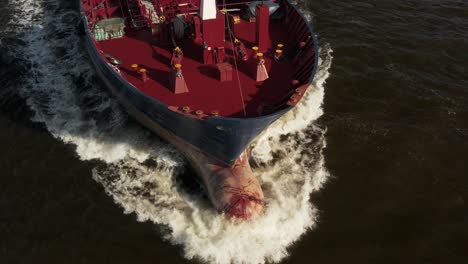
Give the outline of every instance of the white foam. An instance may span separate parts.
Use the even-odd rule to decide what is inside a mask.
[[[320,48],[319,66],[314,81],[296,108],[295,108],[286,114],[279,120],[274,123],[256,139],[255,146],[251,151],[252,156],[259,161],[265,162],[270,160],[272,151],[275,151],[273,146],[278,142],[280,136],[305,130],[317,119],[323,114],[322,105],[324,94],[324,86],[325,82],[329,76],[329,71],[327,70],[331,67],[332,59],[332,50],[328,44]]]
[[[331,64],[331,48],[322,46],[320,68],[314,83],[298,106],[263,133],[251,147],[252,160],[256,165],[253,171],[260,179],[268,204],[265,214],[258,220],[240,223],[230,221],[217,214],[202,196],[188,194],[177,183],[176,179],[181,174],[185,164],[181,156],[173,148],[142,128],[128,121],[126,115],[114,100],[109,98],[103,87],[96,82],[94,73],[87,59],[70,19],[74,13],[62,14],[57,1],[47,1],[47,8],[35,4],[34,16],[27,9],[35,3],[31,0],[17,1],[18,7],[14,19],[21,21],[22,40],[27,44],[13,52],[30,62],[31,70],[21,89],[21,93],[35,113],[33,120],[44,123],[48,130],[56,137],[75,146],[78,155],[82,160],[97,159],[103,160],[106,164],[93,169],[93,178],[103,186],[108,194],[123,208],[125,213],[135,213],[139,221],[150,221],[167,228],[163,238],[182,247],[186,258],[195,258],[214,263],[252,263],[277,262],[288,255],[288,247],[315,225],[318,213],[309,200],[310,194],[321,187],[328,177],[321,152],[325,144],[324,131],[312,122],[322,115],[321,106],[324,94],[324,83],[328,76],[328,70]],[[147,165],[146,160],[153,160],[153,165]]]

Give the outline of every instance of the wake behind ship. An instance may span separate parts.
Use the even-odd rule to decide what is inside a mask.
[[[80,0],[86,48],[99,76],[128,112],[144,125],[178,148],[183,153],[200,176],[216,209],[230,217],[248,219],[261,215],[265,205],[262,190],[249,165],[247,147],[264,129],[291,109],[300,101],[313,79],[317,68],[317,43],[311,28],[298,9],[287,0],[270,1],[160,0]]]

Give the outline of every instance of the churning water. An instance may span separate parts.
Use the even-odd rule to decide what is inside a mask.
[[[99,82],[88,60],[75,27],[78,17],[77,1],[59,0],[5,0],[0,2],[0,263],[126,263],[264,262],[335,264],[350,263],[465,263],[467,259],[468,223],[468,85],[468,2],[464,0],[360,0],[348,1],[318,0],[297,2],[312,20],[320,42],[320,67],[314,84],[300,106],[264,132],[250,148],[251,162],[267,196],[268,210],[262,219],[249,223],[232,223],[217,215],[211,207],[191,169],[175,149],[130,119]]]
[[[17,86],[18,92],[33,112],[32,120],[43,124],[54,137],[74,146],[80,159],[84,161],[99,159],[92,171],[93,178],[126,214],[134,213],[139,221],[150,221],[162,229],[161,234],[169,243],[180,246],[185,258],[217,263],[250,263],[277,262],[288,256],[288,247],[316,225],[319,212],[309,200],[311,193],[320,189],[328,177],[322,153],[325,143],[325,129],[313,123],[322,115],[322,103],[324,96],[324,87],[332,61],[332,48],[324,42],[320,47],[320,66],[314,83],[298,107],[283,117],[262,134],[251,146],[251,161],[255,174],[260,180],[268,204],[265,214],[257,221],[240,223],[228,220],[214,211],[202,191],[195,191],[180,178],[195,177],[181,155],[170,145],[132,121],[99,82],[83,48],[82,40],[76,30],[79,15],[75,6],[58,0],[41,1],[25,0],[16,0],[8,2],[12,14],[2,33],[19,35],[15,45],[5,45],[9,57],[25,68]],[[195,190],[201,190],[199,185]]]

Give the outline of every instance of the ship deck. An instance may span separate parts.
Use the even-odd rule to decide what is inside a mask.
[[[238,71],[234,68],[233,54],[230,41],[226,41],[226,54],[233,67],[232,81],[222,82],[218,80],[215,65],[207,65],[202,63],[202,48],[198,46],[191,40],[187,40],[181,44],[184,55],[182,70],[189,92],[181,94],[173,94],[169,79],[171,69],[170,62],[172,54],[172,47],[168,45],[162,45],[156,42],[148,29],[129,32],[122,38],[97,42],[98,48],[123,62],[119,67],[131,84],[145,94],[170,106],[182,107],[187,106],[194,110],[201,110],[207,113],[218,111],[221,116],[238,117],[255,117],[260,115],[258,109],[260,105],[274,105],[284,99],[291,87],[293,68],[290,62],[286,61],[280,63],[273,60],[273,52],[265,52],[265,62],[269,75],[269,79],[263,82],[256,82],[254,75],[256,67],[256,60],[250,59],[246,63],[237,59]],[[242,19],[240,24],[235,25],[234,31],[236,35],[245,45],[251,58],[253,52],[250,48],[254,45],[255,40],[256,24]],[[287,45],[287,27],[280,21],[271,21],[270,28],[271,43],[275,46],[279,42]],[[130,64],[137,64],[147,69],[149,80],[144,83],[138,73],[131,70]],[[246,114],[244,114],[244,104]],[[238,75],[240,86],[237,77]]]

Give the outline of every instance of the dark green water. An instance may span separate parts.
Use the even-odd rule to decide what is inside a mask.
[[[317,123],[326,129],[325,167],[331,175],[323,189],[312,194],[311,201],[321,211],[317,225],[290,248],[290,254],[283,263],[467,263],[468,254],[468,2],[454,0],[382,1],[309,1],[301,4],[302,8],[312,12],[314,25],[323,49],[327,44],[333,51],[333,62],[325,86],[324,113]],[[103,166],[100,161],[81,161],[75,146],[54,138],[43,123],[30,121],[34,114],[27,104],[28,97],[18,91],[24,79],[34,77],[31,63],[19,54],[15,57],[15,48],[26,44],[21,34],[30,29],[8,23],[18,11],[14,6],[27,1],[10,1],[0,3],[1,84],[0,96],[0,263],[185,263],[190,261],[182,257],[182,248],[162,240],[160,228],[149,222],[139,222],[134,214],[123,214],[122,210],[92,177],[93,168]],[[50,102],[43,102],[42,109],[53,112],[61,109],[50,109]],[[55,57],[66,52],[67,47],[60,46]],[[57,35],[66,34],[61,29],[51,28]],[[76,8],[62,3],[64,11]],[[75,82],[80,82],[83,77],[78,73]],[[76,100],[92,100],[86,96]],[[111,114],[103,113],[102,119]]]

